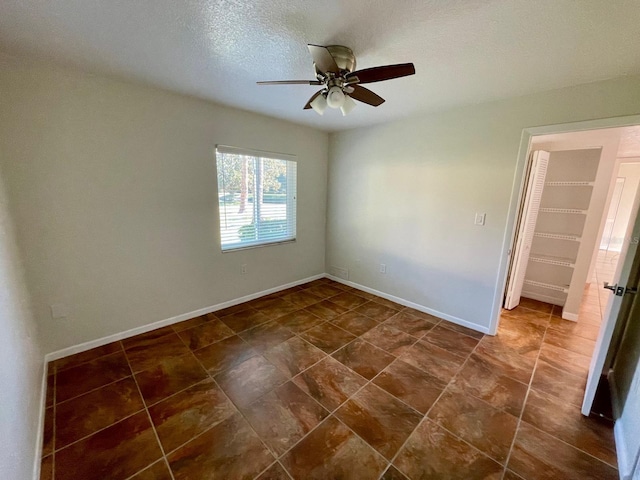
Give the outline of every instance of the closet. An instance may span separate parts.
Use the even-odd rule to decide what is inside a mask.
[[[578,262],[590,262],[592,252],[580,248],[600,159],[601,148],[549,152],[533,151],[527,175],[527,187],[520,215],[520,221],[505,305],[508,309],[517,307],[521,296],[561,306],[565,305],[566,300],[573,288],[580,296],[587,278],[575,278],[574,271]]]

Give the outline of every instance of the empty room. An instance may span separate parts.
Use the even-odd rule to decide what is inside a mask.
[[[271,2],[242,0],[134,1],[2,0],[0,12],[0,477],[12,480],[377,480],[461,479],[466,480],[640,479],[640,113],[640,0],[512,0]]]

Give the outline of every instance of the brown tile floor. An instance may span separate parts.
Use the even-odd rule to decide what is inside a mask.
[[[493,338],[325,279],[53,362],[50,366],[42,478],[69,479],[338,479],[617,479],[615,448],[611,429],[580,414],[579,406],[599,320],[598,287],[588,288],[579,323],[563,321],[552,306],[524,299],[521,307],[503,314],[499,334]]]

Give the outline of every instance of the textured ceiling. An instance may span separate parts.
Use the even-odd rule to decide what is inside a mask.
[[[89,71],[138,81],[331,131],[379,123],[420,111],[427,111],[515,96],[623,75],[640,73],[640,0],[352,0],[346,1],[223,0],[1,0],[0,5],[0,48],[8,53],[41,57]],[[343,118],[339,111],[327,111],[323,117],[301,108],[317,87],[305,86],[256,86],[258,80],[312,78],[312,64],[305,44],[343,44],[355,50],[359,69],[390,63],[415,62],[416,76],[371,85],[371,89],[388,100],[377,109],[360,103],[353,113]]]

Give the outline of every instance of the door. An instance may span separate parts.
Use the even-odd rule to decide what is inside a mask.
[[[605,311],[592,357],[581,412],[586,416],[590,414],[593,402],[600,377],[604,369],[615,328],[621,318],[621,309],[623,301],[628,294],[624,292],[628,285],[635,257],[638,252],[638,245],[640,237],[640,215],[638,215],[638,209],[640,202],[640,188],[635,198],[632,210],[631,219],[621,250],[619,261],[610,286],[613,290]]]
[[[616,449],[620,460],[618,464],[621,479],[628,479],[636,466],[636,476],[640,479],[640,469],[638,465],[640,454],[640,436],[637,432],[640,428],[640,299],[638,294],[633,295],[629,294],[623,299],[620,316],[615,328],[611,345],[604,366],[612,365],[612,369],[608,373],[609,382],[611,389],[611,397],[617,435]],[[637,251],[628,286],[640,287],[640,251]]]
[[[514,243],[513,254],[506,292],[505,308],[511,310],[519,305],[532,243],[543,191],[549,159],[549,152],[539,150],[533,151],[526,181],[525,194],[520,213],[517,235]]]

